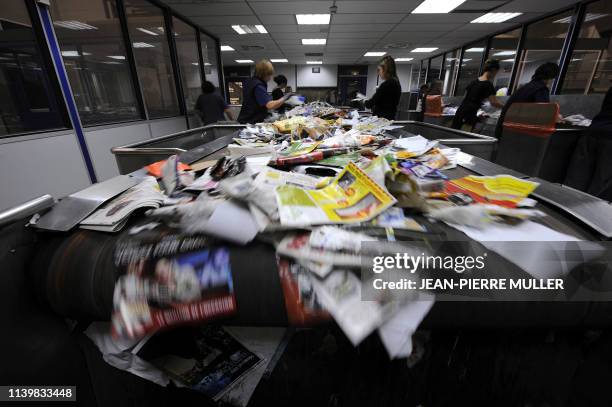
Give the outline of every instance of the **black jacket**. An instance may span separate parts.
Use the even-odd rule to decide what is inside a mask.
[[[392,78],[383,82],[378,88],[373,97],[365,102],[365,107],[372,108],[373,114],[379,117],[383,117],[390,120],[394,120],[395,118],[402,91],[398,78]]]

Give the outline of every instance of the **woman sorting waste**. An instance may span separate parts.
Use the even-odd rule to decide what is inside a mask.
[[[468,84],[465,97],[457,110],[452,123],[452,128],[460,130],[464,123],[473,126],[477,123],[477,112],[487,98],[491,105],[498,108],[503,108],[503,104],[499,102],[495,95],[495,89],[492,82],[499,71],[500,65],[497,60],[487,60],[484,65],[483,73],[480,77]]]
[[[502,110],[496,126],[495,136],[500,139],[503,129],[503,121],[508,110],[513,103],[550,103],[550,95],[549,86],[552,80],[555,79],[559,72],[559,66],[555,63],[550,62],[539,66],[532,77],[531,81],[520,87],[508,100]]]
[[[401,94],[401,86],[398,78],[394,59],[390,56],[386,56],[380,60],[377,70],[378,76],[384,81],[377,89],[374,95],[371,99],[365,101],[365,106],[372,109],[373,115],[391,120],[395,119],[396,114]]]
[[[287,78],[281,74],[274,77],[274,82],[278,85],[272,92],[272,99],[277,100],[283,97],[287,88]],[[279,114],[284,114],[286,106],[282,105],[281,107],[277,109]]]
[[[290,93],[286,94],[280,98],[275,100],[267,93],[267,84],[272,78],[274,74],[274,68],[270,61],[263,59],[256,64],[254,76],[243,89],[243,104],[237,120],[241,123],[254,123],[263,122],[268,115],[268,111],[280,108],[291,95]]]

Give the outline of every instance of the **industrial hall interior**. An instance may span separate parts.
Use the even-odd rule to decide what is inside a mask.
[[[0,0],[0,319],[5,327],[0,340],[0,404],[105,407],[201,406],[234,407],[443,407],[448,406],[571,407],[612,406],[612,244],[612,110],[612,0]]]

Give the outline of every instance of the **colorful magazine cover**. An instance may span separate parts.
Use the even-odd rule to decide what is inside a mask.
[[[182,384],[202,393],[216,401],[248,372],[262,362],[262,358],[252,352],[221,327],[213,325],[205,325],[197,327],[190,327],[154,335],[138,350],[137,355],[168,374],[172,378]]]
[[[142,239],[140,244],[129,245],[120,242],[115,253],[115,263],[124,274],[117,281],[114,292],[114,311],[112,317],[112,333],[117,336],[138,338],[162,328],[201,321],[206,321],[233,314],[236,308],[228,249],[224,247],[202,247],[209,240],[200,237],[176,235],[163,235],[155,244]]]
[[[394,204],[396,200],[385,188],[377,183],[353,163],[349,164],[327,187],[315,190],[306,190],[302,188],[290,185],[276,186],[276,196],[279,209],[280,220],[283,225],[300,226],[330,223],[357,223],[372,219]]]
[[[489,203],[511,208],[515,207],[537,188],[539,184],[531,181],[521,179],[508,175],[499,175],[495,176],[468,176],[447,182],[446,190],[450,194],[463,194],[464,201],[475,203]]]

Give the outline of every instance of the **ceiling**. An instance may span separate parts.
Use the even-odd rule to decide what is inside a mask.
[[[232,46],[236,51],[222,53],[224,65],[236,65],[235,59],[287,58],[290,64],[303,64],[309,59],[316,59],[331,64],[353,64],[376,63],[379,58],[362,56],[366,51],[385,51],[394,57],[412,57],[416,61],[459,46],[513,26],[574,4],[578,0],[468,0],[449,14],[410,14],[422,0],[283,0],[162,0],[170,7],[220,38],[222,44]],[[330,25],[297,25],[295,14],[329,13],[329,9],[334,3],[338,8],[337,13],[332,15]],[[490,11],[503,12],[522,12],[523,14],[505,23],[489,24],[470,24],[470,21]],[[269,34],[255,34],[239,35],[230,27],[237,24],[264,25]],[[327,44],[323,46],[300,44],[303,38],[327,38]],[[415,47],[436,47],[440,49],[430,54],[410,53]],[[323,53],[322,57],[306,57],[304,53]],[[390,44],[395,44],[397,48],[385,48]]]

